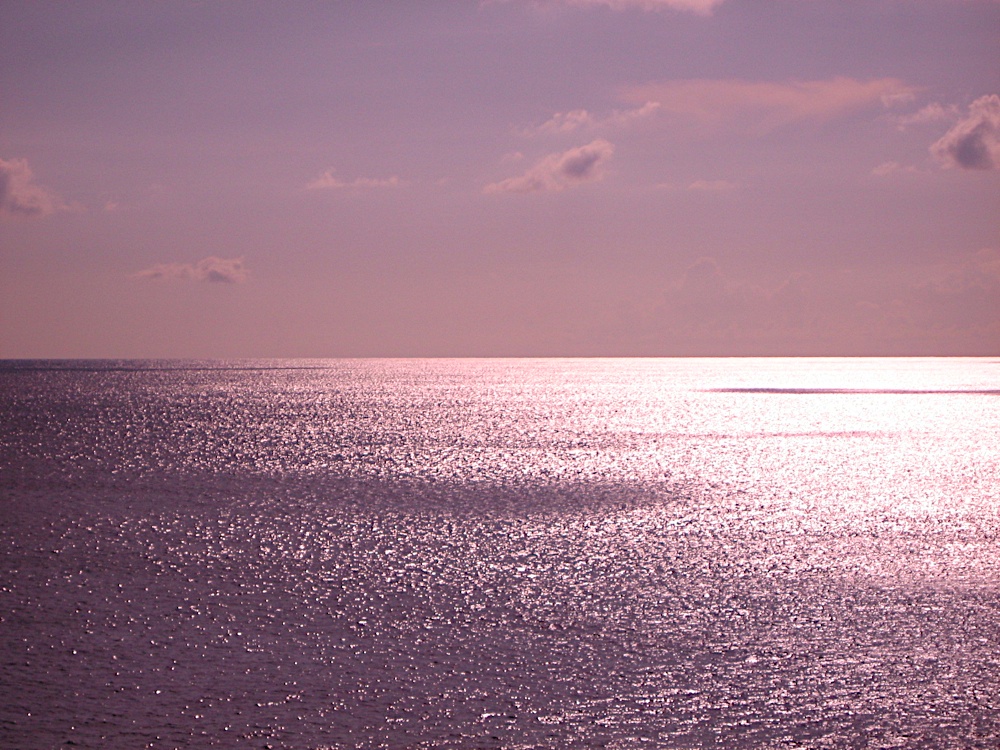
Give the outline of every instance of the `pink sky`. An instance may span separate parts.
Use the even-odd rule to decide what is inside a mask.
[[[412,3],[38,2],[0,4],[0,357],[575,356],[1000,354],[1000,3],[993,0],[508,0]]]

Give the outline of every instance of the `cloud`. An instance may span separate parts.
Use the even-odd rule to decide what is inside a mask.
[[[614,145],[603,139],[597,139],[583,146],[547,156],[521,176],[511,178],[486,186],[483,191],[489,193],[504,192],[525,193],[547,191],[558,191],[581,184],[598,180],[603,177],[602,167],[610,158],[614,151]]]
[[[622,111],[617,110],[603,123],[619,126],[625,126],[636,120],[642,119],[654,113],[660,109],[661,105],[659,102],[651,101],[647,101],[641,106],[633,109]]]
[[[649,313],[660,336],[682,350],[705,350],[785,353],[874,352],[907,354],[942,351],[957,354],[995,350],[1000,341],[1000,250],[988,248],[972,253],[959,253],[936,263],[901,266],[873,273],[870,269],[829,269],[821,274],[796,272],[761,282],[728,274],[714,258],[704,257],[691,264],[665,288],[661,302]]]
[[[556,134],[573,132],[582,127],[593,126],[595,121],[593,117],[587,110],[579,109],[564,113],[556,113],[547,121],[533,130],[527,131],[527,135],[538,134]]]
[[[899,130],[905,130],[911,126],[932,123],[957,117],[958,113],[958,109],[953,105],[946,107],[938,103],[932,103],[925,106],[916,112],[906,115],[901,115],[893,118]]]
[[[703,257],[687,267],[682,275],[666,290],[664,301],[658,312],[687,332],[719,332],[757,325],[762,317],[761,310],[768,304],[767,293],[756,285],[726,277],[716,259],[709,257]]]
[[[306,185],[306,189],[330,189],[353,188],[389,188],[402,186],[402,182],[396,175],[388,178],[358,178],[352,181],[344,181],[334,175],[332,169],[328,169],[317,178],[311,181]]]
[[[739,183],[722,179],[714,180],[702,179],[698,179],[687,183],[661,182],[654,185],[656,189],[672,191],[684,191],[696,193],[718,193],[732,191],[740,187]]]
[[[952,295],[960,297],[974,291],[982,291],[992,302],[993,316],[1000,321],[1000,250],[993,248],[984,248],[978,251],[961,256],[949,263],[943,263],[934,268],[930,279],[918,286],[920,290],[932,290],[939,295]]]
[[[877,177],[887,177],[894,174],[903,173],[915,173],[919,171],[915,166],[909,165],[902,165],[895,161],[886,161],[873,168],[871,174]]]
[[[158,264],[135,274],[134,278],[170,280],[184,280],[214,283],[241,283],[247,280],[249,273],[245,267],[243,258],[220,258],[213,256],[209,256],[193,264]]]
[[[1000,169],[1000,96],[994,94],[981,97],[970,104],[967,116],[954,125],[945,135],[930,147],[931,154],[945,166],[973,170],[989,170]]]
[[[712,257],[702,257],[686,268],[681,280],[681,289],[693,291],[695,298],[715,297],[724,292],[727,285],[718,262]]]
[[[949,332],[971,331],[976,333],[985,344],[991,335],[994,345],[1000,342],[1000,250],[986,248],[974,253],[967,254],[925,269],[925,279],[904,291],[886,311],[896,322],[919,330]]]
[[[672,10],[692,12],[701,15],[708,15],[725,0],[562,0],[566,4],[576,6],[603,6],[618,10],[623,10],[633,8],[649,11]]]
[[[549,120],[537,127],[527,129],[521,133],[526,136],[545,135],[555,135],[575,132],[582,129],[595,129],[613,127],[624,127],[637,120],[647,117],[659,109],[660,105],[656,102],[646,102],[642,106],[622,111],[616,110],[606,117],[602,118],[597,118],[585,109],[578,109],[563,113],[556,113]]]
[[[780,82],[759,82],[729,79],[717,80],[678,80],[634,86],[625,91],[626,100],[659,103],[662,112],[703,127],[736,123],[743,126],[748,124],[759,130],[767,130],[801,120],[827,120],[874,106],[888,106],[912,93],[914,89],[895,79],[887,78],[864,81],[842,77],[827,80]]]
[[[31,218],[45,216],[66,207],[56,195],[35,182],[32,170],[25,159],[0,160],[0,216]]]
[[[725,180],[696,180],[688,185],[688,191],[711,192],[720,192],[732,190],[736,188],[738,184]]]

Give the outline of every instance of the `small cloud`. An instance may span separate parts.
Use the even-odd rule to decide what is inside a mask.
[[[899,130],[905,130],[911,126],[929,123],[938,122],[942,120],[952,119],[958,117],[958,109],[953,105],[946,107],[938,103],[932,103],[925,106],[916,112],[908,115],[901,115],[893,118]]]
[[[525,129],[521,134],[529,137],[539,135],[556,135],[570,133],[583,129],[595,129],[624,127],[655,112],[661,106],[656,102],[647,102],[641,106],[633,109],[621,111],[616,110],[604,118],[598,118],[583,108],[563,113],[556,113],[547,121],[536,127]]]
[[[888,78],[864,81],[845,77],[823,80],[783,82],[759,82],[734,79],[708,80],[677,80],[636,86],[626,90],[625,97],[630,100],[658,104],[662,112],[696,124],[701,128],[733,124],[742,127],[748,126],[765,131],[798,121],[813,120],[823,121],[875,106],[883,106],[907,98],[915,89],[896,79]]]
[[[624,10],[634,8],[647,11],[671,10],[692,12],[701,15],[708,15],[725,0],[562,0],[567,4],[577,6],[604,6],[616,10]]]
[[[306,188],[311,190],[318,189],[364,188],[392,188],[402,186],[402,182],[396,175],[388,178],[358,178],[352,181],[345,181],[335,176],[332,169],[328,169],[317,178],[307,183]]]
[[[637,120],[645,118],[651,115],[660,109],[661,103],[654,101],[647,101],[641,106],[633,109],[621,111],[616,110],[604,123],[619,126],[625,126]]]
[[[891,108],[910,103],[916,99],[916,92],[912,89],[903,89],[901,90],[889,90],[882,94],[880,98],[882,105],[886,108]]]
[[[319,177],[306,184],[306,189],[316,189],[339,188],[346,187],[347,183],[337,178],[332,174],[332,170],[327,170]]]
[[[555,134],[573,132],[584,126],[591,126],[595,123],[592,116],[586,109],[579,109],[564,113],[557,113],[547,121],[527,134]]]
[[[910,165],[904,166],[895,161],[886,161],[870,170],[872,175],[878,177],[887,177],[894,174],[901,173],[915,173],[919,171],[915,166]]]
[[[1000,169],[1000,96],[994,94],[981,97],[970,104],[967,116],[954,125],[945,135],[930,147],[931,154],[945,166],[971,170],[989,170]]]
[[[505,192],[524,193],[548,191],[558,191],[581,184],[598,180],[603,177],[602,167],[610,158],[614,151],[614,145],[603,139],[597,139],[588,144],[559,153],[550,154],[521,176],[507,179],[487,186],[483,191],[487,193]]]
[[[689,184],[687,189],[690,191],[711,192],[719,192],[732,190],[736,188],[738,184],[724,180],[698,180]]]
[[[46,216],[57,210],[69,208],[53,193],[35,182],[33,173],[26,159],[18,159],[6,160],[0,159],[0,216],[31,218]]]
[[[186,263],[180,264],[158,264],[134,274],[134,278],[149,279],[174,280],[183,280],[214,283],[241,283],[247,280],[249,273],[245,267],[243,258],[220,258],[213,256],[209,256],[193,264]]]

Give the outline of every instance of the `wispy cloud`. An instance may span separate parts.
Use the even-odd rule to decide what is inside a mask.
[[[35,182],[33,173],[26,159],[16,159],[6,160],[0,159],[0,216],[31,218],[45,216],[66,207],[57,195]]]
[[[336,176],[333,169],[328,169],[317,178],[307,183],[306,189],[333,189],[356,188],[362,189],[383,188],[392,188],[401,186],[403,182],[396,176],[385,178],[359,178],[350,181],[346,181]]]
[[[945,166],[973,170],[989,170],[1000,169],[1000,96],[994,94],[980,97],[970,105],[967,115],[957,123],[940,139],[930,146],[931,153]]]
[[[908,173],[918,173],[918,168],[912,165],[903,165],[895,161],[887,161],[878,165],[871,170],[871,174],[876,177],[888,177],[895,174]]]
[[[193,264],[188,263],[158,264],[134,274],[134,278],[169,280],[182,280],[215,283],[241,283],[247,280],[249,273],[244,264],[244,258],[220,258],[213,256],[209,256]]]
[[[960,111],[953,105],[945,106],[935,102],[925,106],[916,112],[909,114],[899,115],[892,118],[899,130],[905,130],[913,126],[939,122],[943,120],[956,119]]]
[[[588,144],[559,153],[551,154],[543,159],[522,175],[488,185],[483,191],[489,193],[505,192],[524,193],[547,191],[558,191],[581,184],[598,180],[603,177],[603,166],[611,157],[614,151],[614,145],[603,139],[596,139]]]
[[[593,116],[586,109],[579,109],[563,113],[555,113],[550,119],[539,126],[526,130],[524,135],[572,133],[583,127],[592,127],[595,121]]]
[[[797,121],[808,120],[827,120],[875,106],[890,106],[909,97],[915,89],[896,79],[886,78],[865,81],[844,77],[825,80],[781,82],[760,82],[728,79],[718,80],[677,80],[634,86],[625,91],[626,100],[657,103],[664,114],[705,127],[715,127],[732,124],[765,131]]]
[[[641,106],[626,110],[616,110],[604,117],[597,117],[585,109],[578,109],[563,113],[556,113],[550,119],[538,126],[526,129],[521,133],[526,136],[545,135],[554,135],[571,133],[585,129],[595,130],[600,129],[624,127],[636,121],[647,117],[657,111],[660,106],[658,102],[647,102]]]
[[[561,0],[564,4],[576,6],[603,6],[618,10],[622,10],[634,8],[649,11],[673,10],[691,12],[702,15],[710,15],[716,6],[721,5],[724,0]]]
[[[721,192],[733,190],[737,187],[736,183],[725,180],[696,180],[688,185],[687,189],[690,191],[701,192]]]

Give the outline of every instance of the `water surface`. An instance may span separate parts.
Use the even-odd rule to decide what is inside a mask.
[[[5,747],[540,748],[865,748],[996,747],[1000,739],[1000,362],[988,359],[433,360],[0,362],[0,745]]]

